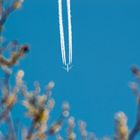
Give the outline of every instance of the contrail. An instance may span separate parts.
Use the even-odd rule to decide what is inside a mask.
[[[71,17],[71,12],[70,8],[71,10],[70,4],[70,0],[67,0],[67,8],[68,22],[68,26],[69,40],[69,64],[73,63],[72,62],[72,30]]]
[[[66,64],[66,58],[65,47],[65,43],[64,39],[65,41],[64,36],[64,31],[63,24],[62,11],[62,0],[58,0],[58,4],[59,14],[59,22],[60,36],[61,50],[62,57],[62,61],[65,66]]]
[[[70,67],[69,69],[69,65],[73,64],[72,63],[72,30],[71,15],[71,9],[70,0],[67,0],[67,8],[68,24],[68,43],[69,41],[68,46],[68,52],[69,50],[68,56],[68,60],[67,62],[66,56],[65,41],[64,32],[63,19],[62,4],[62,0],[58,0],[58,4],[59,16],[59,20],[60,36],[61,51],[62,57],[62,61],[65,66],[67,66],[67,71],[69,71]]]

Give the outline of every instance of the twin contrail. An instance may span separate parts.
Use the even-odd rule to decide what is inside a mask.
[[[71,15],[71,9],[70,0],[67,0],[67,8],[68,24],[68,43],[69,41],[68,46],[68,60],[67,62],[66,55],[65,41],[64,32],[63,17],[62,2],[62,0],[58,0],[58,7],[59,17],[59,21],[60,37],[61,52],[62,58],[62,63],[63,63],[66,68],[67,66],[66,70],[69,71],[70,69],[70,67],[69,67],[72,63],[72,30]]]

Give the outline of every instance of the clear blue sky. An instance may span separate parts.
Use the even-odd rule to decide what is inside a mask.
[[[84,119],[88,124],[88,130],[92,130],[100,137],[104,135],[112,135],[114,128],[114,121],[113,119],[115,112],[123,110],[128,115],[129,121],[129,127],[132,128],[135,118],[136,107],[135,98],[128,87],[128,82],[134,80],[129,68],[132,64],[136,64],[140,65],[140,0],[71,0],[73,33],[73,67],[70,73],[66,73],[62,68],[60,45],[59,38],[58,17],[57,0],[25,0],[23,8],[11,15],[6,24],[5,33],[7,40],[14,39],[18,39],[22,43],[29,43],[31,47],[31,51],[24,61],[23,60],[18,68],[24,69],[26,74],[25,78],[29,86],[36,80],[40,81],[42,88],[51,80],[53,80],[57,83],[52,96],[56,99],[56,106],[54,116],[59,112],[60,105],[63,100],[67,100],[71,105],[71,114],[77,119]],[[66,16],[64,13],[65,21],[65,28],[67,24]]]

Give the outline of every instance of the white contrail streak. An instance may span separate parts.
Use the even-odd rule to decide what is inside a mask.
[[[63,19],[62,4],[62,0],[58,0],[58,4],[59,16],[59,20],[60,36],[61,51],[62,57],[62,61],[65,66],[69,65],[68,66],[72,64],[72,30],[71,15],[71,11],[70,0],[67,0],[67,8],[68,24],[68,43],[69,41],[68,46],[68,52],[69,50],[68,56],[68,60],[67,62],[66,56],[65,41],[64,32]]]
[[[65,46],[64,32],[63,24],[62,11],[62,0],[58,0],[58,4],[59,14],[59,22],[60,36],[61,50],[62,56],[62,60],[64,65],[66,65],[66,59]]]
[[[73,63],[72,62],[72,30],[71,17],[71,12],[70,8],[71,10],[70,1],[71,0],[67,0],[67,7],[68,21],[68,26],[69,40],[69,64]]]

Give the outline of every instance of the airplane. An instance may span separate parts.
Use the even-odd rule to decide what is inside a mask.
[[[73,66],[71,64],[71,66],[68,64],[67,64],[62,68],[68,72],[72,69]]]

